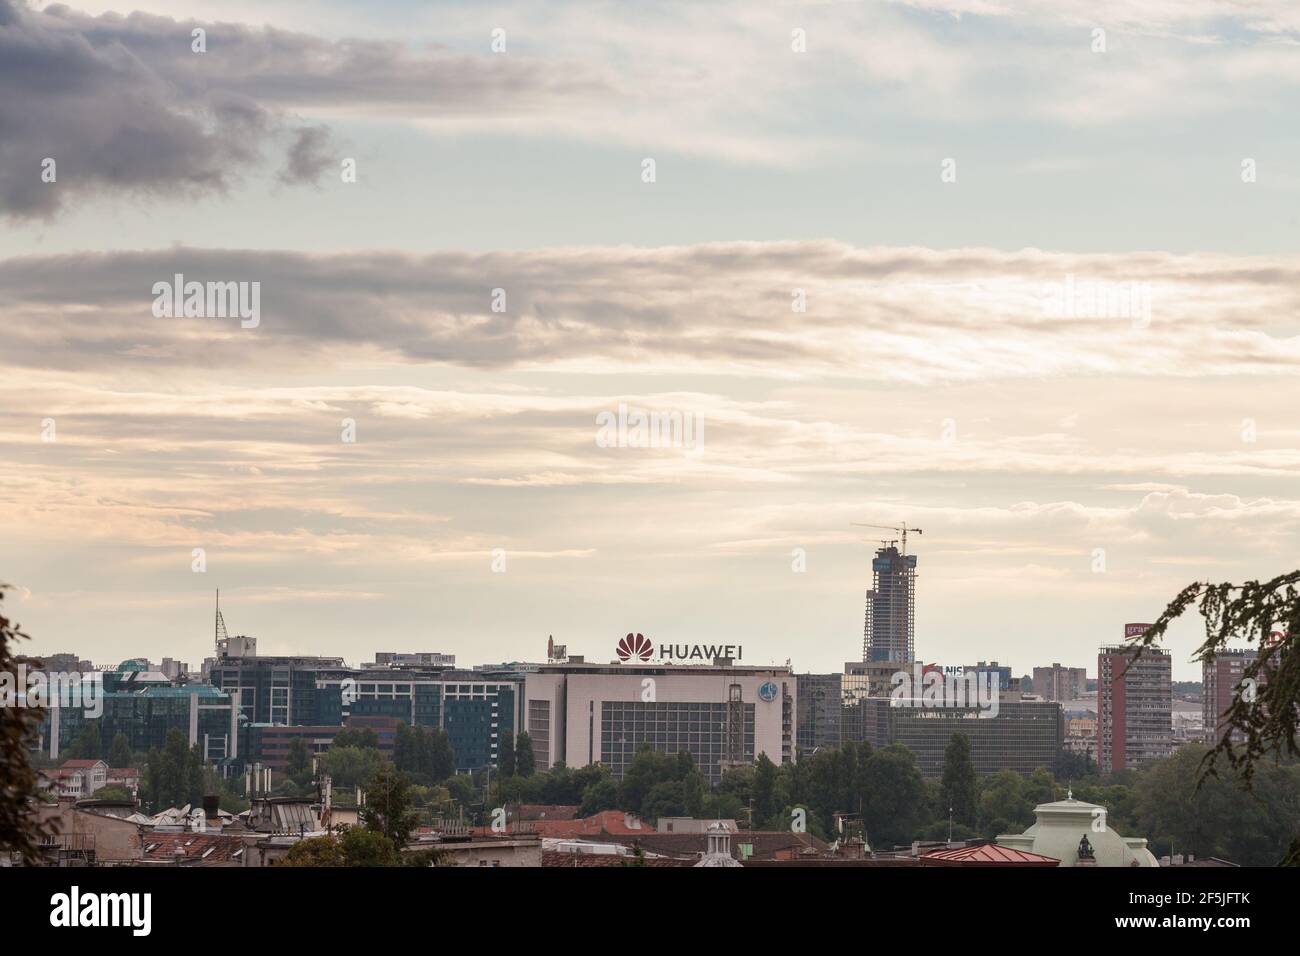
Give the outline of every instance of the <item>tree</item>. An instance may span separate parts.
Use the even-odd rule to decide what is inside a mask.
[[[191,750],[187,743],[185,735],[176,727],[168,731],[160,757],[157,783],[158,795],[158,810],[170,807],[181,807],[187,803],[191,803]]]
[[[1258,645],[1258,657],[1244,668],[1241,683],[1243,689],[1226,713],[1222,739],[1205,755],[1200,777],[1214,773],[1217,761],[1225,758],[1232,770],[1239,770],[1244,787],[1250,788],[1257,761],[1266,755],[1300,756],[1297,734],[1300,729],[1300,594],[1296,586],[1300,581],[1300,569],[1263,582],[1249,581],[1242,585],[1194,583],[1178,594],[1151,627],[1134,641],[1133,658],[1162,639],[1169,625],[1195,604],[1205,621],[1205,640],[1194,654],[1194,661],[1214,661],[1217,651],[1227,648],[1235,639]],[[1234,744],[1234,731],[1244,736],[1244,744]]]
[[[351,789],[364,784],[378,771],[383,760],[377,749],[350,746],[340,747],[335,744],[322,758],[323,771],[330,775],[335,788],[341,790]]]
[[[619,802],[622,809],[638,813],[645,813],[648,796],[657,785],[678,779],[679,767],[676,760],[670,755],[654,750],[649,743],[643,743],[625,770],[623,778],[619,785]]]
[[[941,804],[940,811],[945,817],[950,810],[953,822],[969,827],[976,826],[978,817],[976,776],[973,766],[969,739],[963,733],[954,733],[945,751],[944,769],[941,781]]]
[[[530,735],[525,731],[520,733],[516,739],[515,752],[515,765],[516,775],[526,777],[531,776],[535,771],[535,762]]]
[[[66,759],[90,760],[101,760],[102,742],[100,720],[86,720],[72,743],[65,752]]]
[[[399,865],[398,855],[393,843],[382,835],[363,828],[345,827],[341,833],[303,839],[294,843],[286,855],[277,865],[290,868],[319,867],[389,867]]]
[[[128,738],[123,733],[117,733],[114,737],[111,745],[108,760],[109,766],[113,768],[128,768],[132,766],[134,758]]]
[[[102,800],[130,801],[134,802],[135,799],[130,790],[124,786],[118,785],[102,787],[93,794],[93,799]]]
[[[1064,781],[1073,781],[1088,777],[1096,777],[1098,770],[1096,763],[1085,753],[1062,749],[1057,761],[1054,771],[1057,778]]]
[[[305,742],[301,737],[295,736],[291,742],[287,753],[286,774],[296,783],[301,785],[310,780],[311,772],[311,755]],[[405,726],[398,724],[399,728]]]
[[[683,779],[684,799],[684,807],[686,815],[693,818],[703,818],[706,814],[706,807],[709,794],[709,786],[707,780],[699,770],[695,769]]]
[[[979,798],[979,829],[985,838],[992,839],[1001,834],[1014,832],[1019,833],[1035,822],[1033,810],[1036,804],[1025,795],[1025,778],[1011,770],[1006,769],[984,779]]]
[[[605,810],[618,809],[618,784],[610,777],[590,785],[584,791],[578,815],[585,818]]]
[[[685,811],[685,793],[683,781],[679,780],[659,782],[653,786],[643,799],[641,813],[647,820],[655,821],[662,817],[683,816]]]
[[[39,860],[39,840],[54,830],[53,824],[41,824],[35,811],[41,799],[40,778],[30,762],[29,755],[44,718],[44,708],[32,706],[0,706],[0,850],[15,853],[26,863],[33,864]],[[18,692],[7,681],[28,658],[16,656],[11,649],[13,643],[28,636],[0,612],[0,699],[8,704],[7,696]],[[5,587],[0,585],[0,602],[5,597]]]
[[[332,743],[331,747],[353,747],[361,749],[372,749],[377,751],[379,747],[379,741],[376,732],[371,728],[354,729],[346,728],[336,734]]]
[[[766,753],[761,753],[756,763],[753,788],[753,813],[756,820],[765,823],[773,816],[779,807],[777,800],[776,789],[778,776],[777,769]]]
[[[446,779],[445,784],[451,799],[462,807],[466,807],[474,803],[477,795],[470,777],[466,774],[459,774]]]
[[[161,752],[153,746],[148,752],[142,790],[144,801],[151,812],[155,813],[160,811],[163,807],[163,777]]]
[[[498,768],[501,776],[507,778],[515,776],[516,770],[516,758],[514,736],[511,731],[507,730],[502,733],[502,738],[500,742]]]
[[[926,822],[924,813],[925,787],[913,753],[901,743],[878,749],[867,761],[864,774],[865,794],[863,814],[869,841],[874,847],[910,842],[916,830]]]
[[[428,743],[428,772],[431,783],[438,784],[443,782],[452,776],[456,771],[455,756],[450,742],[450,738],[446,731],[439,728],[430,729],[427,737]]]
[[[417,735],[412,733],[411,729],[403,722],[398,722],[395,729],[393,756],[393,763],[400,770],[409,774],[417,774],[419,767],[419,757]]]
[[[418,815],[413,809],[410,779],[406,774],[396,769],[391,763],[385,762],[367,784],[365,790],[365,803],[361,812],[362,822],[368,830],[386,836],[398,850],[407,843],[418,822]]]

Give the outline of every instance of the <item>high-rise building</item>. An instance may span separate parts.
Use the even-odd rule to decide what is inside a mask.
[[[796,740],[800,755],[805,755],[823,747],[838,747],[841,743],[843,674],[801,674],[796,676],[797,692]]]
[[[872,566],[872,589],[866,593],[863,661],[891,661],[912,662],[915,658],[915,632],[914,628],[916,555],[903,555],[895,545],[889,544],[877,550]]]
[[[1049,701],[1066,702],[1082,698],[1086,692],[1086,668],[1063,666],[1055,662],[1048,667],[1035,667],[1032,671],[1033,693]]]
[[[1241,649],[1228,649],[1217,651],[1214,659],[1203,661],[1202,714],[1202,731],[1206,743],[1212,746],[1218,743],[1226,729],[1224,716],[1233,704],[1240,690],[1245,669],[1259,657],[1255,648]],[[1246,736],[1239,730],[1234,730],[1232,736],[1233,742],[1243,742]]]
[[[1135,660],[1132,645],[1103,646],[1099,651],[1097,688],[1098,734],[1097,757],[1099,771],[1104,774],[1136,765],[1147,760],[1168,756],[1172,749],[1171,659],[1167,650],[1147,647]],[[1126,624],[1125,637],[1140,635],[1150,624]]]

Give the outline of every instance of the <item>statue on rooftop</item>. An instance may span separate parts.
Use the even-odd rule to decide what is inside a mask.
[[[1080,860],[1091,860],[1095,858],[1093,849],[1086,834],[1081,838],[1078,849],[1077,855]]]

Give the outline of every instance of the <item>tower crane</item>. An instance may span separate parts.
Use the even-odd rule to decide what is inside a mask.
[[[902,547],[901,552],[904,557],[907,555],[907,536],[909,532],[917,534],[923,534],[922,529],[918,528],[907,528],[904,522],[904,526],[883,526],[871,524],[855,523],[851,523],[851,526],[895,531],[900,534]]]

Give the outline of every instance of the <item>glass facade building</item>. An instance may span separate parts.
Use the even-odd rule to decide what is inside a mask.
[[[728,727],[726,703],[614,701],[601,701],[600,706],[601,734],[600,762],[610,768],[615,778],[621,779],[639,749],[645,744],[662,753],[674,754],[684,751],[690,753],[704,776],[712,782],[720,781],[725,762]],[[745,764],[754,762],[755,704],[745,703],[743,707],[743,747],[740,758]]]
[[[168,683],[154,683],[138,686],[121,674],[106,672],[103,676],[102,713],[97,720],[101,738],[101,753],[107,753],[117,734],[125,736],[133,752],[146,752],[152,748],[163,749],[169,732],[174,729],[183,732],[188,744],[201,746],[207,759],[218,762],[238,757],[240,721],[230,695],[210,686],[200,684],[173,686]],[[41,733],[41,749],[54,759],[70,746],[88,722],[96,719],[82,707],[58,707],[47,710]]]

